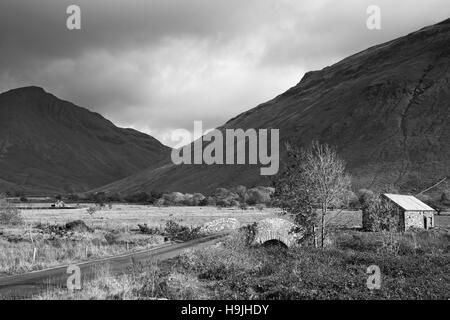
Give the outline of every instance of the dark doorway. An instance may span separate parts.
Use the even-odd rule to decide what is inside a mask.
[[[424,223],[424,229],[428,229],[427,217],[423,217]]]

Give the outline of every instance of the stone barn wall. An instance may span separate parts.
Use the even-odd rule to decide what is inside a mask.
[[[427,219],[427,229],[434,227],[434,216],[432,212],[416,211],[405,211],[404,215],[405,225],[405,231],[411,228],[424,228],[425,226],[424,219]]]

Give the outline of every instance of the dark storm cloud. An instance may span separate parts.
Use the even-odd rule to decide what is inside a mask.
[[[450,16],[447,0],[424,1],[377,1],[355,0],[338,1],[262,0],[65,0],[1,0],[0,5],[0,91],[29,84],[38,85],[63,98],[101,113],[119,125],[130,126],[149,132],[169,144],[170,130],[181,127],[191,129],[194,120],[203,120],[206,127],[213,127],[221,124],[235,115],[271,98],[298,82],[305,71],[321,68],[374,44],[389,40]],[[382,31],[369,31],[365,26],[367,5],[378,4],[382,11]],[[80,5],[82,13],[82,30],[69,32],[66,27],[66,8],[72,4]]]

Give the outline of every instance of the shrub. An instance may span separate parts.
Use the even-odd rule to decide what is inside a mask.
[[[7,199],[5,195],[1,194],[0,197],[0,222],[1,224],[12,225],[17,225],[22,223],[23,221],[20,211],[10,203]]]
[[[209,204],[208,198],[205,197],[204,199],[200,201],[198,205],[201,206],[208,206]]]
[[[92,207],[87,208],[86,211],[91,217],[96,213],[97,209],[97,208],[92,206]]]
[[[138,224],[138,227],[141,233],[146,234],[153,235],[157,235],[161,234],[161,230],[160,232],[159,228],[150,227],[146,224]]]
[[[239,201],[242,203],[246,203],[248,199],[247,189],[245,186],[239,185],[233,189],[234,193],[236,193],[239,197]]]
[[[397,210],[394,205],[384,199],[380,196],[371,195],[373,196],[368,196],[361,201],[363,214],[362,213],[363,220],[363,224],[364,228],[368,231],[396,231],[399,223],[398,217]]]
[[[177,192],[172,192],[170,193],[161,195],[163,196],[161,197],[165,200],[165,204],[168,205],[182,205],[185,200],[185,197],[183,193]]]
[[[204,201],[206,198],[203,194],[199,193],[195,193],[193,196],[193,205],[198,206],[203,206]]]
[[[239,195],[225,188],[217,188],[214,195],[215,201],[215,205],[219,207],[228,207],[233,206],[239,203]]]
[[[357,193],[358,198],[361,205],[363,207],[368,204],[371,200],[371,199],[375,197],[375,193],[371,190],[367,189],[359,189]]]
[[[271,188],[263,187],[254,187],[256,188],[249,189],[247,192],[247,203],[251,205],[260,204],[266,204],[270,203],[271,199],[272,192]]]
[[[164,230],[164,234],[173,240],[176,240],[187,241],[195,239],[202,235],[200,231],[201,227],[191,227],[183,226],[172,220],[168,220],[170,221],[167,221]]]
[[[207,199],[203,202],[207,203],[205,204],[211,206],[215,206],[216,204],[216,200],[215,198],[210,196],[211,197],[205,198]]]
[[[184,195],[184,200],[182,202],[183,205],[190,206],[194,206],[194,195],[192,194],[188,194],[188,193]]]
[[[347,204],[348,208],[355,209],[357,209],[361,207],[361,204],[358,197],[354,192],[350,191],[348,195],[347,202],[348,202]]]

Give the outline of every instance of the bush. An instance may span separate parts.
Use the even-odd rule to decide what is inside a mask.
[[[233,190],[235,194],[236,193],[239,197],[239,201],[242,203],[246,203],[248,199],[247,189],[245,186],[239,185],[240,186],[236,186]]]
[[[215,198],[210,196],[210,197],[207,198],[203,201],[207,204],[206,205],[212,206],[216,206],[216,200]]]
[[[214,195],[215,203],[216,206],[221,207],[230,207],[236,205],[239,201],[239,195],[225,188],[217,188]]]
[[[361,204],[358,197],[354,192],[350,191],[347,198],[348,202],[348,208],[353,209],[359,209],[361,206]]]
[[[162,197],[165,201],[165,205],[181,205],[183,204],[185,200],[185,196],[183,193],[177,192],[170,192],[172,193],[164,194],[163,193]]]
[[[0,197],[0,222],[1,224],[12,225],[17,225],[22,223],[23,221],[20,211],[10,203],[7,199],[5,195],[1,194]]]
[[[361,205],[363,207],[369,203],[375,196],[375,194],[372,190],[366,189],[359,189],[357,193],[358,198]]]
[[[271,200],[271,197],[273,193],[272,188],[264,187],[259,186],[261,187],[256,187],[248,190],[247,193],[247,198],[248,196],[247,202],[249,205],[262,204],[269,204]]]
[[[184,200],[182,202],[183,205],[190,206],[194,206],[194,195],[192,194],[188,194],[188,193],[184,195]]]
[[[141,233],[151,235],[160,235],[161,233],[162,232],[158,229],[160,228],[150,227],[146,224],[138,224],[138,227]]]
[[[397,210],[394,205],[384,199],[378,195],[374,195],[370,196],[367,196],[361,201],[363,214],[362,213],[363,221],[363,225],[366,231],[397,231],[399,223],[399,215],[397,214]]]
[[[86,209],[86,212],[91,216],[92,216],[97,212],[97,208],[95,207],[90,207]]]
[[[201,236],[201,232],[200,231],[201,227],[191,227],[183,226],[179,224],[172,220],[168,220],[170,221],[167,221],[164,230],[164,234],[170,238],[170,239],[175,240],[187,241],[195,239]]]
[[[206,198],[203,194],[199,193],[195,193],[193,196],[193,205],[196,206],[203,206],[205,202],[204,201]]]

